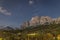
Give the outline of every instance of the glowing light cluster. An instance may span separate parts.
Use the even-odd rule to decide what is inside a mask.
[[[37,33],[33,33],[29,34],[26,35],[30,36],[34,36],[39,34]]]

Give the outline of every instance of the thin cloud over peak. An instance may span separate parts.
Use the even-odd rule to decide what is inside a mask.
[[[0,14],[1,14],[5,15],[10,16],[11,14],[8,10],[3,7],[0,7]]]

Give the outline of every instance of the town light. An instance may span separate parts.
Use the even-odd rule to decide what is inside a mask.
[[[30,36],[34,36],[39,34],[36,33],[33,33],[29,34],[26,35]]]

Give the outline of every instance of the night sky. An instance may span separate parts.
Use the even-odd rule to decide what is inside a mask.
[[[34,16],[49,16],[53,18],[59,17],[60,15],[60,0],[0,0],[0,26],[7,25],[11,25],[17,27],[15,26],[20,26],[20,24],[21,24],[25,21],[29,20]]]

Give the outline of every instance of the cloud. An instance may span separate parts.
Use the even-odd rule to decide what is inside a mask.
[[[34,1],[30,0],[29,1],[29,3],[30,5],[34,3]]]
[[[8,10],[3,7],[0,7],[0,14],[6,15],[10,16],[11,14]]]

